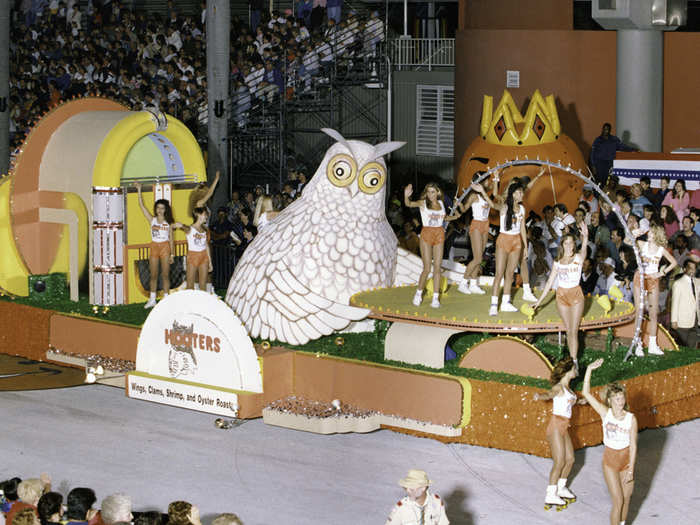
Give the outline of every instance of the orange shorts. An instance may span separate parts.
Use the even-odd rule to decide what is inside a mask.
[[[201,251],[188,251],[187,256],[187,265],[190,266],[198,267],[205,264],[208,264],[209,259],[208,258],[206,249]]]
[[[474,231],[484,234],[488,233],[489,229],[489,224],[490,224],[488,220],[480,221],[482,220],[472,220],[470,224],[469,231],[470,235]]]
[[[553,432],[563,435],[567,433],[570,425],[570,419],[557,415],[552,414],[550,420],[546,429],[546,434],[548,435]]]
[[[628,468],[630,459],[629,447],[618,450],[607,447],[604,448],[603,461],[603,465],[611,468],[618,472],[620,472]]]
[[[504,234],[502,233],[498,235],[496,242],[496,248],[510,253],[521,251],[522,247],[522,240],[520,235],[516,235]]]
[[[645,275],[644,280],[644,286],[648,293],[649,292],[659,289],[659,279]],[[634,286],[636,289],[640,289],[640,275],[638,271],[634,275]]]
[[[150,242],[150,258],[155,258],[159,259],[165,257],[169,257],[171,254],[170,247],[170,243],[166,241],[167,242]]]
[[[445,231],[443,227],[422,227],[420,235],[421,240],[432,246],[436,246],[440,244],[444,243],[445,237]]]
[[[568,307],[573,306],[585,300],[584,295],[580,286],[577,286],[572,288],[566,288],[558,287],[556,291],[556,301],[562,305]]]

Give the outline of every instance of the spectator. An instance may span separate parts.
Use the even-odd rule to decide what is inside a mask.
[[[225,207],[220,207],[217,211],[216,218],[211,223],[209,227],[212,243],[216,245],[229,245],[231,238],[230,234],[233,230],[233,226],[228,219],[227,214],[229,210]]]
[[[610,231],[606,225],[600,222],[600,211],[595,211],[591,213],[589,229],[589,237],[592,241],[595,247],[602,245],[606,245],[610,239]],[[595,249],[592,255],[595,256]]]
[[[50,490],[51,480],[48,474],[42,473],[40,479],[34,478],[24,480],[19,483],[17,487],[17,492],[18,500],[12,506],[5,516],[6,524],[11,524],[16,513],[28,508],[37,512],[37,505],[45,490]]]
[[[397,525],[422,522],[426,524],[437,525],[447,525],[449,521],[446,515],[444,503],[437,494],[431,494],[428,488],[432,482],[423,470],[410,469],[406,477],[399,480],[399,485],[405,489],[407,495],[393,507],[388,519],[385,525]]]
[[[693,260],[686,260],[683,266],[685,273],[673,283],[671,297],[671,326],[676,333],[682,345],[691,348],[697,348],[697,327],[699,318],[700,298],[698,294],[700,290],[700,279],[695,277],[697,265]]]
[[[580,202],[584,202],[588,203],[591,212],[597,211],[599,207],[598,200],[593,193],[593,187],[589,184],[585,184],[583,187],[582,195],[580,198]]]
[[[614,274],[615,262],[612,258],[608,257],[599,265],[599,276],[594,291],[598,295],[606,295],[614,284],[618,286],[621,284]]]
[[[160,512],[154,511],[149,511],[140,513],[135,517],[134,521],[134,525],[163,525],[163,516]]]
[[[694,232],[694,228],[695,224],[693,220],[690,216],[685,216],[682,221],[682,230],[676,233],[673,238],[677,238],[681,236],[685,237],[687,241],[687,245],[689,250],[700,250],[700,237]]]
[[[679,225],[677,217],[673,208],[667,205],[663,205],[660,210],[659,216],[666,233],[667,238],[671,238],[680,230]]]
[[[658,209],[661,205],[663,199],[666,195],[661,195],[661,192],[656,192],[651,189],[651,183],[650,178],[645,176],[641,178],[639,183],[642,189],[642,195],[647,198],[654,207]]]
[[[582,267],[582,272],[580,284],[583,292],[586,296],[594,293],[598,277],[593,261],[594,260],[589,257],[584,260]]]
[[[41,525],[57,525],[62,521],[63,511],[63,498],[61,494],[54,492],[46,492],[39,500],[37,506],[38,513]]]
[[[199,510],[197,507],[188,502],[182,501],[176,501],[169,504],[168,509],[168,525],[201,525]]]
[[[98,511],[92,508],[96,500],[95,494],[93,490],[89,488],[78,487],[73,489],[69,492],[66,500],[67,506],[65,513],[65,517],[68,521],[68,525],[87,525],[96,515]]]
[[[607,227],[610,232],[615,229],[621,226],[619,219],[609,203],[605,201],[601,201],[600,206],[600,218],[603,224]]]
[[[121,493],[117,493],[104,498],[101,505],[101,517],[105,525],[127,525],[131,523],[133,519],[132,510],[132,503],[131,499],[128,495]]]
[[[230,513],[219,514],[212,522],[212,525],[244,525],[240,519],[236,514]]]
[[[327,0],[326,4],[327,14],[329,22],[332,20],[337,24],[341,24],[341,15],[343,0]]]
[[[640,217],[643,215],[643,208],[647,205],[651,205],[651,201],[646,197],[642,193],[642,185],[638,183],[631,186],[631,195],[630,202],[632,206],[631,212],[636,215]]]
[[[420,255],[420,239],[416,233],[413,225],[411,221],[407,221],[403,223],[403,231],[399,238],[399,246],[417,255]]]
[[[674,248],[672,254],[676,260],[678,264],[678,266],[683,267],[683,266],[690,255],[690,251],[688,248],[688,241],[686,237],[682,235],[677,234],[673,240],[671,240],[671,244]]]
[[[674,183],[673,192],[668,192],[663,200],[662,204],[671,206],[673,209],[679,221],[681,221],[685,216],[689,214],[689,207],[690,197],[686,190],[684,181],[679,180]]]
[[[35,509],[28,508],[24,508],[13,515],[11,521],[6,521],[7,525],[40,525],[39,519]]]
[[[611,123],[603,123],[601,135],[594,140],[590,156],[590,162],[592,170],[597,182],[601,186],[605,184],[612,166],[617,151],[635,151],[635,148],[625,144],[617,137],[611,134]]]

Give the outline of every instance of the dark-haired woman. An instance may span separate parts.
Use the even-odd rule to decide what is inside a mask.
[[[498,312],[498,303],[501,280],[505,278],[500,312],[516,312],[517,308],[513,306],[510,299],[514,273],[519,262],[522,249],[527,253],[528,247],[525,226],[525,209],[522,203],[524,192],[523,186],[517,182],[509,185],[504,204],[497,204],[492,202],[481,185],[477,184],[473,185],[474,190],[480,193],[489,203],[492,207],[500,211],[500,232],[496,242],[496,268],[492,290],[491,305],[489,311],[489,316],[496,316]]]
[[[557,258],[554,263],[551,274],[539,299],[532,308],[538,308],[557,279],[556,301],[557,309],[561,317],[566,330],[569,351],[574,363],[574,369],[578,372],[577,356],[578,352],[578,332],[585,304],[585,299],[580,284],[583,262],[586,258],[588,238],[588,228],[582,222],[577,225],[582,236],[580,249],[577,253],[575,236],[570,233],[563,235],[559,249]]]
[[[169,201],[165,199],[159,199],[154,204],[152,215],[144,205],[141,184],[136,182],[139,204],[144,216],[150,224],[151,232],[151,239],[149,260],[150,280],[150,294],[149,299],[144,308],[148,309],[154,307],[156,303],[156,298],[158,275],[160,269],[164,293],[163,297],[168,296],[170,289],[170,266],[174,260],[174,251],[172,230],[174,221],[171,207]]]
[[[62,521],[63,511],[63,497],[60,493],[54,492],[47,492],[41,496],[38,502],[37,507],[39,518],[41,525],[51,525],[58,524]]]
[[[207,209],[203,207],[198,207],[193,210],[194,222],[191,226],[176,224],[176,227],[182,229],[186,234],[188,246],[186,275],[187,289],[194,289],[195,279],[199,285],[199,289],[203,291],[206,287],[208,273],[212,270],[211,258],[209,244],[209,233],[206,226],[209,216]]]
[[[603,364],[602,357],[588,366],[584,379],[583,395],[588,402],[601,417],[603,430],[603,440],[605,447],[603,457],[603,473],[613,504],[610,516],[610,525],[624,525],[628,511],[630,501],[634,486],[634,468],[637,450],[637,437],[638,427],[636,417],[628,410],[626,390],[623,385],[613,383],[604,388],[602,395],[604,403],[590,393],[590,383],[592,372]]]
[[[689,214],[690,197],[686,189],[684,181],[678,179],[673,186],[673,190],[667,193],[661,205],[668,205],[673,209],[677,217],[679,224],[681,224],[684,217]]]
[[[569,383],[577,374],[572,357],[568,357],[559,361],[552,370],[550,381],[553,387],[546,393],[537,393],[533,396],[535,401],[553,400],[552,415],[546,430],[546,437],[550,447],[553,463],[546,492],[545,505],[565,505],[568,501],[575,500],[575,496],[566,486],[568,476],[574,464],[574,454],[572,441],[568,431],[573,407],[577,401],[577,396],[569,387]],[[581,399],[579,404],[586,401]]]

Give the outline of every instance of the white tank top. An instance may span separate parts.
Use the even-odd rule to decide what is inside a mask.
[[[625,417],[621,420],[616,419],[612,413],[612,409],[609,408],[602,423],[603,429],[603,440],[605,446],[617,450],[621,450],[630,446],[630,433],[632,424],[633,416],[631,412],[625,412]]]
[[[572,407],[576,402],[577,396],[567,388],[562,387],[562,392],[553,398],[553,405],[552,414],[570,419],[572,414]]]
[[[477,199],[471,206],[473,216],[473,220],[484,221],[488,220],[489,216],[490,209],[490,205],[488,203],[480,194],[476,193]]]
[[[196,252],[200,252],[206,250],[207,246],[207,232],[201,232],[197,231],[194,227],[190,227],[188,234],[187,232],[188,251]]]
[[[423,202],[419,209],[420,209],[422,224],[425,227],[441,227],[443,224],[446,215],[444,205],[442,201],[437,201],[440,205],[440,210],[436,210],[428,209],[426,201]]]
[[[152,242],[160,243],[164,242],[168,242],[170,239],[170,226],[167,222],[159,223],[156,217],[153,217],[151,224],[151,236]]]
[[[268,218],[268,214],[269,213],[265,212],[259,216],[258,221],[258,226],[257,224],[258,231],[262,231],[269,223],[270,221]]]
[[[524,206],[521,204],[519,207],[518,212],[514,214],[513,219],[513,225],[511,229],[506,228],[506,218],[507,210],[505,206],[500,213],[500,233],[511,235],[520,235],[521,224],[524,218],[525,212]]]
[[[582,269],[582,262],[578,253],[574,257],[572,262],[567,264],[563,264],[557,261],[554,262],[555,269],[557,273],[557,279],[558,287],[570,289],[580,285]]]
[[[657,246],[656,253],[651,253],[650,248],[650,242],[644,242],[641,246],[640,253],[645,274],[653,274],[659,272],[659,264],[663,255],[663,247]]]

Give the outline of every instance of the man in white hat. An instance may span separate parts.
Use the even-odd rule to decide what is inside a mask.
[[[399,485],[406,490],[407,496],[402,499],[394,506],[385,525],[448,525],[449,521],[447,518],[443,501],[437,494],[431,494],[428,488],[432,483],[425,472],[421,470],[410,469],[406,477],[399,480]]]
[[[608,257],[599,264],[599,277],[595,287],[594,293],[598,295],[606,295],[614,284],[619,287],[621,283],[616,277],[614,272],[616,263],[611,257]]]

